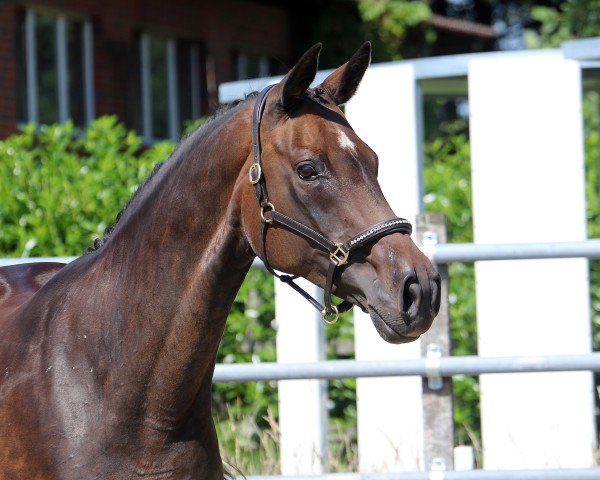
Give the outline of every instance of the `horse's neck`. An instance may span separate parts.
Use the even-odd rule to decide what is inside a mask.
[[[104,326],[123,338],[112,338],[122,346],[120,361],[127,365],[127,374],[139,378],[139,386],[144,389],[146,415],[151,429],[154,422],[158,430],[173,428],[191,408],[201,389],[209,388],[217,349],[230,308],[253,258],[238,228],[236,218],[239,213],[234,187],[249,149],[239,138],[235,141],[222,135],[215,141],[217,132],[208,132],[211,138],[199,139],[195,148],[186,148],[160,170],[166,170],[148,187],[151,187],[122,219],[109,240],[99,252],[96,267],[107,280],[102,297],[107,298],[108,320],[113,324]]]

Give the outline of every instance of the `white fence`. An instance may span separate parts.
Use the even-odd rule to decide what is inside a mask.
[[[422,210],[423,97],[431,96],[469,96],[475,241],[479,243],[530,244],[534,242],[551,242],[537,258],[553,257],[547,251],[568,241],[587,249],[585,216],[582,88],[595,86],[594,76],[587,73],[598,67],[600,39],[569,43],[555,50],[474,54],[373,65],[367,73],[355,98],[346,105],[346,114],[355,131],[379,154],[381,187],[397,214],[414,219]],[[478,335],[479,353],[485,357],[513,356],[586,355],[592,350],[587,259],[577,258],[476,262]],[[592,372],[483,374],[480,379],[483,452],[485,469],[583,468],[593,466],[596,441]],[[396,377],[382,379],[364,378],[357,381],[360,472],[424,470],[426,464],[421,380],[417,377]],[[304,380],[280,383],[282,473],[320,473],[324,468],[323,392],[320,380]],[[322,359],[322,332],[313,312],[293,303],[286,290],[276,287],[279,362],[304,362]],[[418,343],[400,346],[384,345],[365,315],[355,311],[356,360],[365,361],[415,361],[427,349]],[[231,101],[280,79],[273,78],[238,82],[220,86],[221,101]],[[308,329],[313,340],[297,340]],[[498,257],[494,247],[488,247],[488,258]],[[319,72],[316,83],[322,81],[329,72]],[[302,418],[301,424],[288,423],[288,418]]]

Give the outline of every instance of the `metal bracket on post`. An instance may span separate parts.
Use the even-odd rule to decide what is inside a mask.
[[[440,390],[443,385],[443,380],[440,374],[440,359],[442,356],[442,352],[441,348],[438,344],[432,343],[427,346],[427,350],[425,362],[425,366],[426,376],[428,380],[428,388],[432,390]]]
[[[441,457],[436,457],[432,459],[430,467],[429,480],[445,480],[445,473],[444,473],[447,469],[447,467],[445,459]]]
[[[432,263],[435,263],[434,258],[435,251],[438,244],[438,236],[436,231],[426,230],[423,234],[421,241],[420,247],[422,252],[427,256]]]

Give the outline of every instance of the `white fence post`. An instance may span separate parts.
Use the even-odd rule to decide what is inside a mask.
[[[326,382],[321,380],[290,380],[278,382],[281,471],[283,475],[322,473],[326,465],[327,439]],[[313,362],[325,359],[324,350],[324,335],[321,317],[315,308],[288,286],[276,279],[275,290],[275,298],[277,329],[277,361],[282,363],[299,362]],[[318,288],[305,280],[300,279],[296,282],[313,296],[319,295]]]
[[[579,65],[555,53],[539,53],[518,58],[471,61],[469,71],[474,219],[475,240],[482,243],[535,242],[581,240],[586,238],[582,112],[581,101],[582,85]],[[582,259],[555,259],[476,263],[479,354],[483,356],[505,355],[586,354],[591,349],[589,295],[587,261]],[[592,465],[595,442],[593,387],[592,374],[587,372],[481,375],[481,405],[484,464],[487,469],[510,468],[581,467]]]
[[[357,133],[380,156],[379,181],[385,195],[396,214],[413,221],[421,206],[421,154],[422,136],[421,113],[421,97],[412,65],[374,65],[368,70],[354,99],[349,102],[346,108],[347,118]],[[423,467],[423,454],[422,447],[423,431],[421,378],[365,378],[357,380],[357,393],[359,468],[361,472],[392,470],[416,470]],[[395,360],[420,357],[420,341],[405,345],[390,345],[379,337],[368,315],[354,309],[356,360]]]

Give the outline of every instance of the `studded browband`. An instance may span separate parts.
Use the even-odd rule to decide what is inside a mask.
[[[334,324],[340,314],[348,310],[354,305],[350,302],[344,301],[334,306],[331,299],[336,271],[337,267],[341,266],[347,263],[352,252],[366,244],[393,233],[412,234],[412,226],[406,219],[395,217],[372,226],[364,230],[344,243],[336,243],[332,242],[316,231],[276,210],[274,206],[269,200],[261,160],[260,125],[268,94],[274,85],[270,85],[260,92],[254,106],[252,120],[253,154],[253,162],[249,170],[249,179],[255,190],[261,211],[262,228],[261,232],[262,260],[267,270],[299,293],[315,307],[321,314],[325,322]],[[269,226],[278,225],[307,240],[314,245],[329,254],[330,261],[324,290],[323,305],[293,281],[299,277],[276,273],[269,263],[266,250],[266,238]]]

